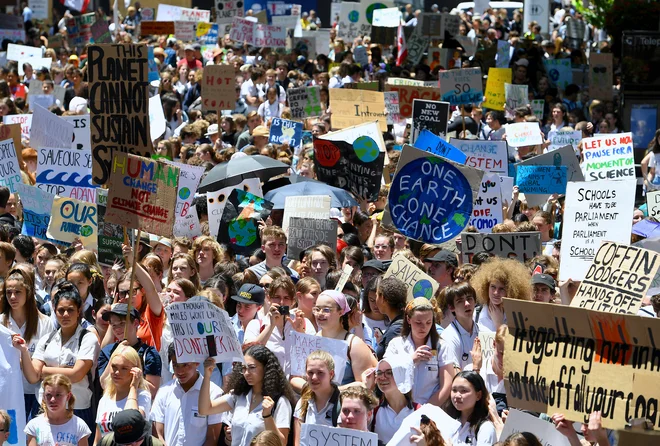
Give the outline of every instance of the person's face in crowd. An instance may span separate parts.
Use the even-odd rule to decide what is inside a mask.
[[[383,261],[391,260],[392,256],[392,249],[389,244],[389,237],[376,237],[373,248],[376,259]]]
[[[196,153],[197,157],[204,161],[211,161],[212,157],[211,156],[211,152],[207,150],[202,150],[198,147],[195,153]]]
[[[117,293],[118,303],[127,303],[130,295],[130,280],[126,280],[118,284],[117,289]],[[140,308],[142,304],[142,299],[141,288],[139,283],[134,283],[132,306],[135,308]]]
[[[131,369],[133,368],[133,364],[121,355],[116,355],[112,357],[110,367],[111,365],[111,378],[117,389],[125,389],[130,386],[132,379]]]
[[[12,310],[17,310],[21,308],[25,305],[27,296],[27,291],[24,285],[21,281],[17,280],[8,280],[5,284],[5,294],[8,302]]]
[[[54,386],[48,385],[44,387],[43,400],[45,401],[47,409],[50,414],[59,414],[64,412],[67,410],[71,393],[67,392],[63,386]]]
[[[400,234],[395,233],[393,236],[395,244],[395,250],[401,250],[406,248],[407,246],[407,238],[404,236]]]
[[[452,276],[452,272],[445,262],[426,262],[428,265],[428,274],[432,277],[442,286],[446,286],[450,285],[453,281]]]
[[[172,359],[172,365],[174,372],[175,377],[176,377],[181,385],[186,385],[197,379],[197,369],[200,363],[182,363],[180,364],[177,362],[175,356]]]
[[[448,306],[450,310],[455,313],[457,319],[472,319],[473,314],[476,301],[476,297],[472,295],[464,296],[457,297],[454,301],[453,305]]]
[[[276,102],[277,100],[277,95],[275,91],[271,89],[270,88],[267,94],[267,98],[270,104],[272,104]]]
[[[32,77],[34,73],[32,66],[30,64],[26,64],[24,68],[24,74],[26,79],[32,79]]]
[[[15,194],[11,193],[6,206],[6,212],[10,213],[12,216],[17,217],[17,199]]]
[[[326,90],[321,90],[319,95],[320,101],[323,104],[328,104],[329,100],[328,92],[324,91]]]
[[[362,269],[361,279],[362,283],[362,287],[365,288],[369,282],[371,280],[376,277],[380,274],[380,272],[374,268],[368,267]]]
[[[173,253],[172,255],[173,257],[177,255],[178,254],[186,254],[189,252],[189,248],[186,246],[182,244],[175,244],[173,248]]]
[[[307,382],[313,392],[324,390],[331,387],[331,383],[334,376],[334,371],[329,370],[327,365],[324,361],[316,359],[307,360],[306,368]]]
[[[287,73],[287,71],[285,67],[277,67],[276,70],[277,76],[279,79],[283,79],[286,77]]]
[[[270,156],[270,151],[266,149],[263,153],[261,150],[265,148],[265,147],[268,143],[268,137],[266,136],[254,136],[254,145],[260,150],[260,154],[266,156]]]
[[[359,237],[362,240],[367,240],[370,235],[372,231],[374,222],[370,219],[367,220],[357,227],[358,231]]]
[[[155,151],[157,153],[155,154],[161,156],[165,156],[169,153],[167,153],[167,148],[164,142],[162,141],[160,142],[159,142]]]
[[[323,254],[318,251],[314,251],[311,255],[311,268],[315,278],[321,283],[325,283],[325,277],[328,272],[330,266],[327,260]]]
[[[434,315],[432,311],[415,311],[412,316],[406,316],[408,322],[411,328],[413,339],[421,339],[425,340],[429,333],[434,323]]]
[[[492,280],[489,285],[489,300],[490,304],[497,306],[501,305],[503,298],[507,297],[507,290],[505,284],[497,280]]]
[[[247,121],[247,122],[249,130],[252,131],[261,123],[260,117],[257,115],[253,116]]]
[[[548,79],[544,77],[538,81],[538,88],[539,92],[546,92],[549,88],[549,86]]]
[[[277,306],[287,306],[292,307],[295,303],[295,295],[289,295],[287,291],[281,287],[277,289],[272,293],[268,297],[269,301],[271,305],[274,304]]]
[[[9,85],[13,87],[13,86],[17,85],[17,79],[16,75],[12,72],[10,71],[7,75],[7,81]]]
[[[55,276],[58,271],[60,267],[60,262],[56,261],[47,261],[44,268],[44,275],[46,282],[49,287],[53,285],[55,281]]]
[[[184,84],[188,77],[189,68],[185,64],[181,66],[180,66],[178,70],[179,76],[180,81]]]
[[[72,81],[76,87],[80,83],[82,79],[81,78],[77,73],[78,72],[74,72],[74,73],[72,76]]]
[[[0,103],[0,116],[6,116],[8,115],[10,111],[9,107],[5,104],[4,103]]]
[[[300,168],[299,175],[301,176],[309,178],[313,178],[314,175],[310,166],[306,164],[305,164]]]
[[[173,254],[173,249],[161,243],[158,243],[154,249],[154,253],[160,258],[164,266],[168,266]]]
[[[379,388],[383,394],[396,393],[398,390],[393,375],[391,366],[388,362],[384,361],[380,361],[375,372],[376,376],[376,382]]]
[[[46,263],[49,261],[52,256],[48,250],[44,248],[38,251],[35,260],[35,265],[39,273],[39,275],[44,276]]]
[[[213,251],[211,247],[210,247],[208,243],[204,243],[198,251],[196,258],[197,264],[201,267],[213,266]]]
[[[236,313],[242,325],[247,326],[248,323],[255,318],[255,316],[260,307],[259,305],[255,304],[248,304],[240,302],[236,302]]]
[[[97,311],[93,312],[95,322],[95,326],[99,327],[105,330],[109,327],[110,323],[109,322],[104,320],[103,316],[106,312],[111,310],[111,305],[107,304],[105,304]]]
[[[537,216],[533,218],[533,222],[536,226],[539,232],[540,232],[547,235],[550,229],[551,225],[547,223],[543,217]]]
[[[266,76],[266,81],[268,85],[273,86],[275,83],[275,75],[271,74],[267,75]]]
[[[115,314],[111,314],[109,319],[109,325],[112,332],[116,338],[120,340],[120,341],[124,339],[124,335],[126,331],[126,317],[121,317]],[[138,321],[132,320],[132,318],[129,327],[131,333],[137,332]]]
[[[221,123],[221,128],[224,134],[225,133],[230,133],[231,129],[231,127],[230,123],[226,120],[222,120]]]
[[[609,125],[609,128],[613,129],[616,128],[616,119],[613,113],[608,113],[604,116],[607,121]]]
[[[472,410],[481,398],[482,392],[477,392],[470,382],[464,378],[458,377],[453,380],[451,391],[451,402],[458,411]]]
[[[186,302],[188,299],[185,294],[184,291],[176,282],[172,281],[168,285],[165,291],[166,294],[169,298],[169,302],[171,303]]]
[[[190,280],[194,275],[194,271],[190,267],[187,261],[182,258],[174,260],[172,267],[172,279],[186,279]]]
[[[317,137],[321,135],[321,130],[319,126],[315,125],[312,128],[312,135],[315,137]]]
[[[76,327],[81,314],[81,310],[76,304],[73,300],[65,299],[60,299],[57,306],[55,310],[57,321],[63,329],[70,329]]]
[[[5,444],[3,443],[8,442],[11,432],[10,431],[10,426],[3,418],[0,424],[0,444]]]
[[[321,291],[319,287],[315,286],[311,286],[308,292],[304,293],[300,292],[297,292],[297,297],[298,307],[302,310],[307,314],[312,312],[312,308],[316,305],[318,297]]]
[[[537,302],[541,302],[550,303],[553,297],[552,293],[549,287],[545,285],[539,284],[533,284],[533,300]]]
[[[360,399],[348,398],[344,398],[341,404],[341,415],[340,413],[342,427],[362,431],[368,431],[368,422],[371,413]]]
[[[194,50],[185,50],[185,58],[189,61],[193,61],[194,59],[195,54]]]
[[[493,130],[499,130],[501,126],[500,122],[497,120],[492,118],[491,114],[488,114],[486,118],[486,122],[489,127]]]
[[[264,366],[257,360],[251,356],[247,355],[249,356],[245,356],[245,364],[242,368],[244,377],[248,384],[248,385],[253,386],[263,382],[264,374]]]
[[[635,209],[633,215],[633,224],[635,224],[644,219],[644,214],[641,210],[637,209]]]
[[[192,71],[188,73],[188,78],[187,76],[188,82],[189,82],[193,85],[196,83],[195,78],[195,73],[196,72]]]
[[[286,251],[286,242],[282,239],[270,239],[265,242],[261,249],[265,252],[267,260],[278,262],[280,262]]]
[[[42,85],[42,94],[49,95],[53,93],[54,87],[49,83],[44,82]]]
[[[91,281],[90,279],[87,279],[83,273],[79,271],[71,271],[67,276],[67,280],[74,284],[78,290],[80,295],[83,300],[87,298]]]
[[[326,295],[322,295],[317,298],[314,308],[314,314],[318,325],[320,329],[326,328],[327,329],[333,329],[341,325],[340,319],[342,315],[341,315],[339,307],[332,297]]]
[[[516,80],[520,81],[524,81],[527,77],[527,67],[523,66],[517,66],[515,70],[515,74]]]
[[[553,119],[555,122],[562,122],[564,118],[564,114],[562,110],[560,108],[556,107],[552,109],[552,113]]]
[[[610,133],[609,132],[609,125],[607,121],[606,120],[602,120],[599,124],[599,133],[604,134]],[[0,111],[1,113],[1,108]]]
[[[163,74],[161,78],[161,84],[162,90],[170,92],[173,91],[172,78],[168,75]]]

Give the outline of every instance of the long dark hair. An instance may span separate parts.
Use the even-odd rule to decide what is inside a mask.
[[[264,368],[264,374],[262,382],[262,393],[264,397],[269,396],[277,404],[278,399],[283,396],[293,403],[295,399],[294,393],[288,381],[285,376],[277,358],[267,347],[260,345],[253,345],[244,352],[244,356],[251,356],[261,364]],[[240,369],[234,369],[229,379],[228,388],[233,389],[235,395],[247,395],[251,388]]]
[[[13,280],[18,281],[25,289],[25,303],[24,305],[26,317],[26,325],[24,339],[29,343],[32,338],[37,334],[40,315],[35,297],[34,276],[31,277],[24,269],[16,267],[9,271],[8,275],[4,282],[2,297],[0,308],[1,314],[5,316],[5,326],[8,326],[11,313],[11,307],[8,301],[6,287],[8,281]]]
[[[83,304],[81,297],[76,286],[72,283],[68,281],[63,280],[57,282],[54,287],[54,289],[56,285],[57,290],[54,294],[53,299],[53,311],[55,311],[62,300],[68,300],[72,301],[77,308],[80,309],[82,308]]]
[[[652,140],[649,144],[648,148],[649,152],[653,152],[655,154],[660,153],[660,143],[658,142],[660,138],[660,129],[657,129]]]
[[[468,381],[472,386],[476,392],[481,392],[481,398],[476,402],[472,412],[468,420],[477,437],[480,426],[486,421],[490,421],[488,407],[489,393],[483,379],[480,374],[473,371],[461,371],[453,377],[452,384],[458,378],[462,378]],[[445,405],[445,412],[455,419],[460,418],[461,412],[456,409],[450,398]]]

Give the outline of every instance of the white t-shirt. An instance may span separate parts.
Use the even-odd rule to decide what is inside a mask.
[[[232,434],[232,446],[238,446],[249,445],[253,437],[265,430],[265,422],[262,415],[263,408],[261,403],[251,411],[249,409],[252,398],[252,391],[250,390],[247,395],[237,396],[232,393],[231,397],[227,401],[232,409],[232,418],[231,422]],[[291,403],[285,396],[281,396],[276,403],[275,410],[272,415],[277,428],[290,428],[291,423],[292,409]]]
[[[49,336],[54,329],[52,322],[48,317],[39,313],[39,320],[36,333],[31,339],[28,344],[28,350],[31,358],[33,356],[38,343],[41,338]],[[20,328],[10,315],[9,318],[8,324],[6,324],[6,318],[4,315],[0,315],[0,323],[8,328],[12,333],[19,334],[24,338],[27,322]],[[35,395],[40,386],[40,383],[30,384],[23,375],[23,390],[24,394],[28,394]]]
[[[33,358],[42,361],[46,366],[53,367],[73,367],[77,360],[89,360],[93,361],[91,372],[93,377],[95,371],[100,347],[96,336],[79,325],[74,335],[62,346],[61,330],[58,330],[46,347],[46,342],[49,336],[44,336],[38,343]],[[75,405],[74,409],[78,410],[90,408],[91,402],[92,392],[90,388],[87,374],[81,381],[72,384],[72,391],[75,397]],[[37,400],[41,403],[41,397],[44,390],[40,388]],[[79,337],[84,335],[82,342],[79,349]]]
[[[96,422],[100,429],[101,437],[114,430],[112,429],[112,420],[117,413],[123,411],[127,402],[127,398],[118,401],[106,395],[104,395],[99,402],[97,411]],[[149,419],[151,407],[151,395],[149,391],[145,390],[140,390],[138,394],[138,408],[144,412],[145,419]]]
[[[53,425],[49,424],[44,415],[45,414],[41,414],[27,423],[24,432],[29,435],[35,438],[38,446],[77,446],[80,440],[92,435],[90,429],[82,419],[74,415],[70,420],[61,425]]]
[[[496,332],[498,327],[496,327],[495,323],[492,319],[489,312],[488,305],[484,305],[481,310],[479,314],[478,320],[476,320],[477,314],[476,310],[474,313],[474,317],[475,321],[480,327],[480,328],[486,330],[484,331]],[[507,321],[506,313],[504,313],[503,322],[501,323],[506,324]]]
[[[491,446],[497,442],[497,434],[493,423],[489,421],[485,421],[481,425],[475,439],[475,434],[471,428],[470,423],[466,423],[460,426],[460,428],[452,435],[451,440],[454,446],[461,446],[465,445],[476,446]]]
[[[247,96],[249,95],[253,97],[258,97],[258,88],[256,87],[251,79],[246,80],[241,86],[240,94],[243,99],[245,99],[246,103],[248,107],[248,112],[253,111],[257,111],[258,107],[248,104],[247,103]]]

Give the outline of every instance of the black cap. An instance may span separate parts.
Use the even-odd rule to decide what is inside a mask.
[[[374,259],[366,261],[363,265],[362,268],[363,271],[366,268],[373,268],[377,270],[382,273],[384,273],[387,269],[382,261],[375,259]]]
[[[458,262],[457,258],[455,254],[447,250],[442,249],[433,256],[422,259],[425,262],[444,262],[449,265],[454,267],[458,267]]]
[[[110,322],[110,315],[114,314],[114,315],[125,318],[127,314],[128,310],[128,305],[124,303],[119,303],[112,305],[111,310],[106,312],[102,316],[102,320]],[[131,310],[131,316],[133,319],[140,320],[140,313],[136,308],[132,307]]]
[[[556,283],[552,276],[547,274],[539,273],[532,275],[531,281],[532,285],[539,284],[544,285],[548,287],[553,291],[555,291]]]
[[[238,302],[249,304],[263,305],[265,298],[265,291],[261,286],[253,284],[243,284],[238,291],[237,295],[231,296],[232,299]]]
[[[114,444],[129,444],[145,438],[150,435],[151,427],[142,414],[138,410],[132,409],[127,409],[115,414],[112,420],[112,424],[114,435]]]

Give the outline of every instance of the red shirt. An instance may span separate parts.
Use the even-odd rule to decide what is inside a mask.
[[[190,70],[194,70],[203,68],[202,62],[199,60],[195,59],[194,62],[190,62],[185,58],[180,60],[177,64],[177,68],[186,63],[189,69]]]

